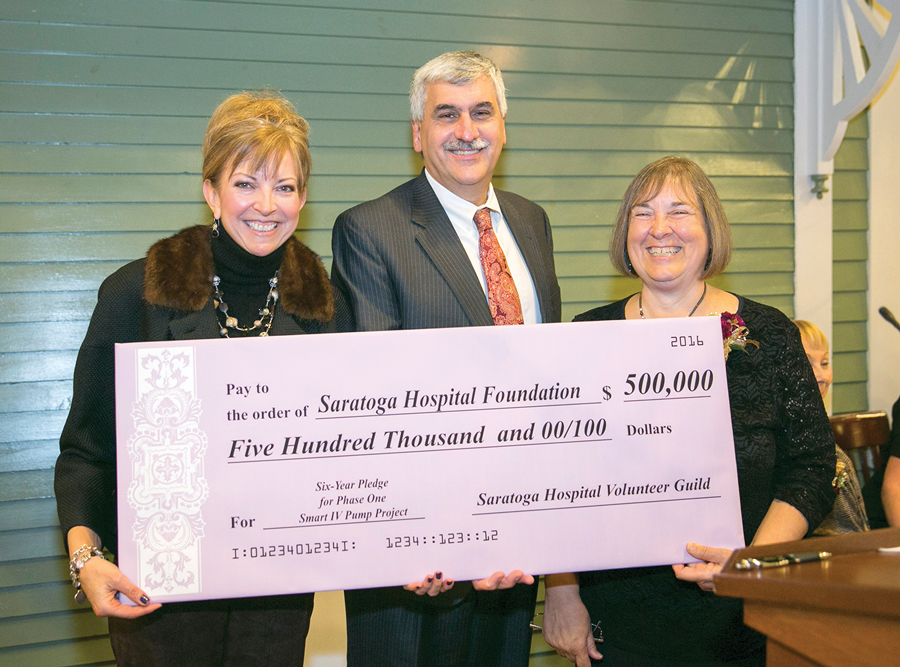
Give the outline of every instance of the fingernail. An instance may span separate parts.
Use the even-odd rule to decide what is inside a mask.
[[[436,575],[435,574],[437,580],[441,580],[442,576],[442,574],[441,572],[437,572]]]
[[[139,600],[142,605],[146,605],[150,602],[150,598],[146,595],[145,594],[140,596]]]
[[[449,588],[453,586],[454,582],[451,580],[447,580],[445,583],[446,587]]]
[[[433,577],[428,577],[426,580],[427,583],[432,583],[433,579]]]

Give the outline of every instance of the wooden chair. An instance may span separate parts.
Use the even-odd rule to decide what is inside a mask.
[[[882,465],[881,447],[889,443],[890,435],[890,426],[886,412],[877,412],[863,412],[834,415],[830,419],[837,444],[853,461],[862,487]]]

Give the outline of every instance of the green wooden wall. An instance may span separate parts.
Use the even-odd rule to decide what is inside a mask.
[[[868,410],[867,377],[868,203],[868,116],[865,112],[849,123],[843,142],[836,155],[833,188],[833,330],[832,355],[834,378],[832,401],[834,413]]]
[[[269,86],[283,90],[312,125],[313,175],[299,235],[329,261],[329,233],[335,216],[350,205],[379,195],[419,172],[421,161],[411,149],[406,93],[414,68],[443,51],[472,47],[496,59],[509,87],[508,141],[496,183],[545,205],[553,222],[565,318],[635,290],[633,282],[613,276],[604,250],[619,198],[633,175],[647,162],[671,152],[695,158],[712,175],[731,219],[738,248],[732,266],[717,284],[793,313],[792,108],[793,3],[789,0],[571,0],[563,3],[534,0],[419,0],[338,0],[315,4],[294,0],[242,1],[114,0],[0,2],[0,533],[0,664],[48,666],[103,663],[111,658],[103,623],[72,603],[51,492],[57,440],[71,398],[71,369],[103,276],[144,253],[152,241],[207,218],[200,190],[200,141],[208,114],[232,91]],[[538,642],[534,665],[563,664]]]

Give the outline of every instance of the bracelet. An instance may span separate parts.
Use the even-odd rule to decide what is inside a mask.
[[[86,596],[82,589],[79,577],[80,571],[89,560],[95,556],[105,559],[101,550],[94,546],[85,544],[77,550],[73,554],[69,564],[69,571],[73,586],[76,590],[74,598],[76,603],[80,605],[86,600]]]

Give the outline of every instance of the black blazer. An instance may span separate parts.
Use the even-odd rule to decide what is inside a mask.
[[[487,299],[469,259],[448,217],[428,181],[423,171],[419,176],[377,199],[361,204],[342,213],[336,221],[332,237],[333,254],[332,281],[349,296],[359,331],[493,325]],[[543,322],[559,322],[561,315],[560,290],[555,273],[550,225],[546,214],[541,207],[515,194],[496,190],[501,209],[533,279]]]
[[[70,527],[84,525],[98,533],[104,544],[116,549],[116,456],[114,366],[114,345],[118,343],[219,338],[219,325],[215,314],[210,276],[213,269],[209,228],[197,226],[154,244],[150,257],[165,259],[160,261],[144,258],[125,265],[103,281],[85,339],[79,351],[75,368],[72,404],[60,440],[60,452],[55,471],[55,486],[60,524],[64,539]],[[283,305],[285,292],[295,295],[319,294],[320,299],[311,299],[310,303],[331,303],[332,297],[327,275],[318,258],[297,240],[291,238],[285,256],[294,261],[279,284]],[[327,322],[304,318],[281,309],[273,321],[270,335],[290,335],[323,333],[351,329],[349,310],[338,292],[334,298],[335,316]],[[158,297],[172,281],[196,286],[193,309],[162,303]],[[208,263],[194,260],[206,256]]]

